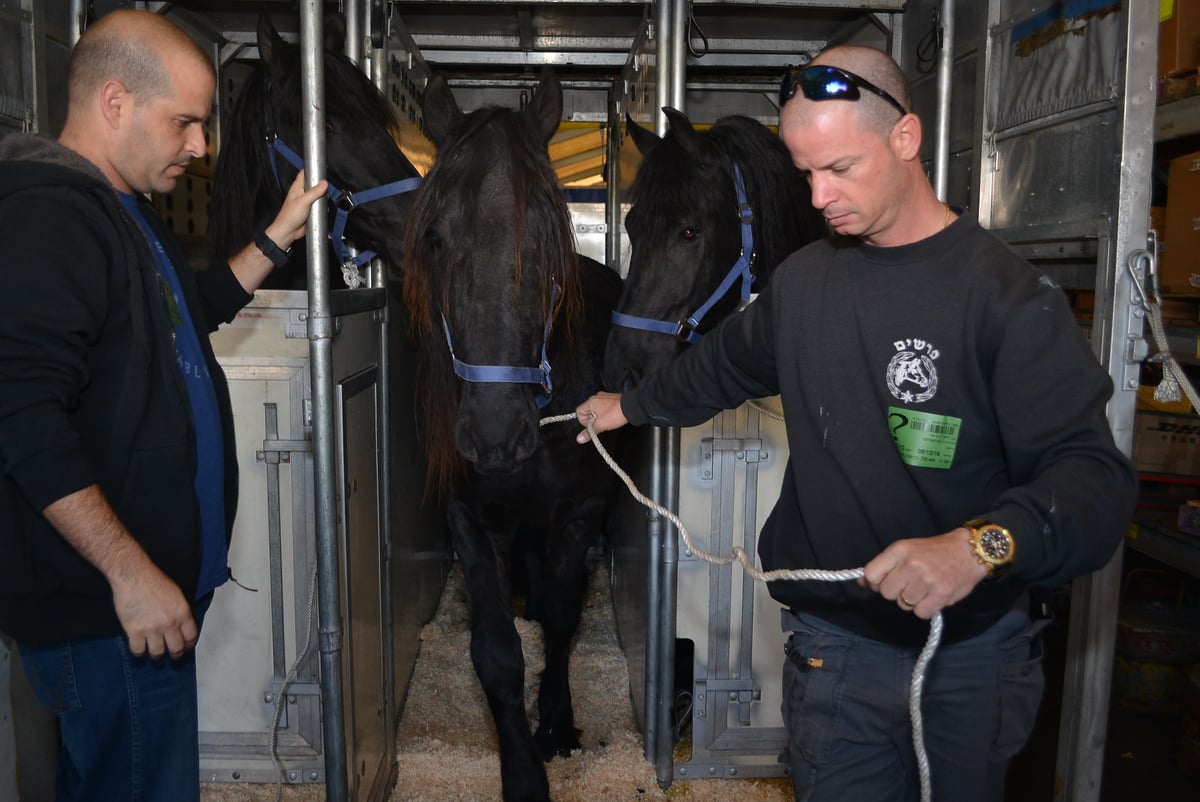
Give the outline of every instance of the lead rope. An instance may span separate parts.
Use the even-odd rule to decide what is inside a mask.
[[[847,581],[864,577],[864,568],[836,570],[808,569],[778,569],[767,572],[758,571],[742,547],[734,545],[730,554],[723,556],[713,555],[697,547],[679,517],[640,492],[628,474],[621,469],[600,442],[590,420],[586,426],[592,442],[603,459],[618,476],[638,502],[666,518],[676,527],[689,551],[700,559],[713,565],[727,565],[738,562],[748,576],[763,582],[783,580],[794,581]],[[942,613],[938,612],[931,618],[928,638],[915,663],[910,683],[909,708],[913,742],[919,774],[922,802],[931,802],[932,796],[930,771],[928,757],[925,749],[921,700],[926,670],[935,653],[941,639],[943,627]],[[569,421],[578,421],[578,417],[572,413],[540,419],[539,425]]]

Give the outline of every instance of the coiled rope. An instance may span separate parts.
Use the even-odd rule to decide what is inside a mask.
[[[593,422],[589,420],[586,427],[592,442],[603,459],[620,478],[637,501],[667,519],[675,526],[689,551],[700,559],[713,565],[727,565],[738,562],[747,575],[762,582],[785,580],[790,581],[847,581],[864,577],[864,568],[833,570],[809,569],[780,569],[764,572],[757,569],[743,548],[734,545],[730,554],[722,556],[713,555],[696,546],[688,531],[678,516],[641,493],[627,473],[619,467],[601,443],[593,427]],[[910,683],[909,708],[913,743],[918,767],[922,802],[931,802],[932,796],[930,767],[924,743],[923,720],[921,710],[921,700],[926,671],[939,645],[943,628],[942,614],[938,611],[930,621],[930,630],[926,643],[915,662]],[[541,418],[539,425],[579,420],[575,413]]]

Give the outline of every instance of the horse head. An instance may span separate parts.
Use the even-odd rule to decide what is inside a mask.
[[[568,212],[549,160],[547,145],[561,118],[562,90],[555,75],[544,73],[529,105],[519,110],[487,107],[464,114],[441,76],[434,76],[426,90],[424,110],[427,129],[438,150],[436,158],[415,199],[408,225],[404,274],[405,297],[423,352],[426,436],[431,475],[443,482],[456,472],[460,457],[486,473],[509,472],[521,467],[539,445],[539,405],[553,390],[554,336],[568,330],[581,301]]]
[[[761,289],[775,265],[790,252],[825,234],[823,219],[811,205],[806,182],[792,164],[785,147],[764,125],[745,117],[725,117],[707,131],[697,131],[685,114],[665,107],[669,131],[661,138],[628,119],[626,128],[643,158],[632,188],[632,206],[625,219],[632,250],[628,274],[606,348],[604,385],[615,392],[635,387],[643,377],[665,365],[749,298],[752,289]]]
[[[244,85],[230,117],[218,161],[215,184],[217,192],[210,219],[210,235],[217,257],[226,258],[249,241],[255,230],[267,224],[278,211],[288,187],[302,164],[304,141],[301,110],[302,75],[300,49],[284,41],[265,13],[261,15],[256,31],[260,62]],[[419,177],[417,171],[398,147],[399,123],[391,106],[372,82],[340,51],[340,26],[328,25],[324,58],[326,176],[331,184],[330,199],[347,212],[343,216],[346,237],[362,249],[372,249],[393,266],[399,267],[403,256],[402,222],[412,194],[399,192],[356,205],[355,196],[383,185]]]

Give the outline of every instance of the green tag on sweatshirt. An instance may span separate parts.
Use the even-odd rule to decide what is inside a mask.
[[[168,308],[170,320],[175,326],[179,326],[183,324],[183,317],[181,311],[178,306],[172,290],[170,286],[165,280],[160,277],[160,285]]]
[[[960,418],[933,414],[893,407],[888,407],[888,423],[898,452],[903,462],[911,466],[940,469],[947,469],[951,467],[962,423]]]

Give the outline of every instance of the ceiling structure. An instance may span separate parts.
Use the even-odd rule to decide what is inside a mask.
[[[468,109],[489,101],[508,105],[521,89],[533,86],[541,68],[554,67],[566,91],[564,124],[551,144],[551,155],[563,186],[585,187],[603,185],[604,134],[609,86],[621,77],[632,50],[653,23],[652,4],[627,0],[558,0],[554,2],[494,2],[490,0],[391,0],[373,5],[390,13],[393,26],[402,26],[430,68],[446,75],[461,105]],[[687,81],[691,114],[693,92],[699,104],[709,104],[712,119],[728,113],[745,113],[762,119],[775,111],[768,99],[787,65],[799,63],[827,44],[883,31],[882,15],[904,9],[903,0],[694,0],[689,8]],[[184,0],[180,2],[147,4],[188,18],[207,34],[230,42],[240,58],[254,57],[254,32],[259,12],[267,12],[283,35],[294,38],[299,24],[296,0]],[[754,112],[744,106],[748,91],[759,95]],[[339,12],[342,3],[325,3],[326,13]]]

